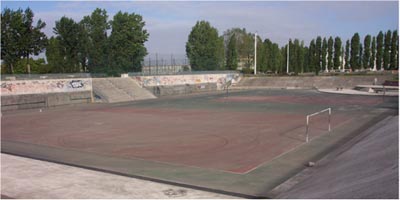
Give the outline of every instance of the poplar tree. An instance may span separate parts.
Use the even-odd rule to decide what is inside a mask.
[[[352,38],[351,41],[351,48],[350,52],[351,56],[350,61],[351,68],[353,71],[357,69],[360,69],[360,62],[359,64],[360,59],[359,55],[360,49],[360,38],[358,33],[355,33]]]
[[[326,38],[324,37],[322,45],[322,69],[324,70],[328,69],[327,62],[327,54],[328,46]]]
[[[321,65],[322,49],[322,39],[319,35],[316,40],[316,51],[315,68],[317,75],[321,69]]]
[[[390,61],[391,42],[391,38],[392,34],[390,30],[388,30],[385,35],[384,44],[384,48],[383,65],[383,69],[387,70],[389,69]]]
[[[315,71],[315,56],[316,52],[315,47],[315,41],[313,38],[310,42],[308,54],[308,67],[309,65],[307,72],[313,71],[314,72],[317,74],[319,73]]]
[[[376,64],[376,39],[375,35],[372,39],[371,48],[371,54],[369,63],[371,68],[374,69],[374,68]]]
[[[345,68],[349,69],[350,67],[350,42],[348,39],[346,42],[345,56],[344,60],[345,58]]]
[[[333,69],[333,44],[334,42],[332,37],[329,37],[328,42],[328,69],[331,70]]]
[[[364,49],[363,60],[363,64],[364,68],[370,68],[371,66],[370,60],[371,54],[371,47],[370,49],[371,43],[371,37],[370,35],[366,35],[364,39]]]
[[[229,41],[227,48],[226,61],[226,68],[229,70],[236,70],[238,66],[238,54],[236,44],[236,37],[234,33],[230,38]]]
[[[394,30],[393,33],[391,45],[390,63],[390,69],[392,69],[393,70],[398,69],[398,35],[397,30]]]
[[[380,31],[377,37],[377,45],[376,49],[377,47],[376,54],[376,60],[377,70],[381,70],[382,69],[383,53],[383,35],[382,31]]]
[[[339,69],[339,67],[341,64],[340,58],[342,54],[341,47],[342,49],[342,42],[340,38],[341,37],[335,37],[334,44],[334,61],[333,65],[334,63],[334,68],[335,70]]]

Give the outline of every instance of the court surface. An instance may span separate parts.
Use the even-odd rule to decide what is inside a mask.
[[[306,162],[317,159],[355,135],[359,130],[370,126],[377,120],[385,116],[391,109],[398,107],[396,98],[369,96],[355,96],[320,93],[312,90],[253,90],[232,92],[227,96],[224,92],[209,94],[201,94],[116,104],[96,104],[7,112],[2,114],[2,152],[46,160],[130,176],[221,192],[240,195],[244,197],[264,197],[268,195],[268,191],[302,169]],[[311,142],[305,143],[306,115],[329,107],[333,109],[330,121],[332,130],[328,132],[328,113],[323,113],[311,118],[309,133]]]

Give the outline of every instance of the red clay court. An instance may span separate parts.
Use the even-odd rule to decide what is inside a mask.
[[[376,97],[336,95],[328,95],[308,90],[302,91],[264,90],[252,91],[233,92],[227,98],[224,94],[202,95],[168,98],[146,101],[108,105],[102,104],[74,106],[45,109],[41,113],[38,109],[3,113],[2,124],[2,143],[6,142],[34,145],[63,150],[123,159],[160,163],[172,166],[204,169],[236,174],[246,174],[305,144],[305,116],[331,106],[333,112],[331,124],[333,130],[343,126],[348,126],[367,110],[382,103],[382,98]],[[312,118],[310,129],[311,142],[320,136],[334,133],[328,133],[328,115],[325,113]]]

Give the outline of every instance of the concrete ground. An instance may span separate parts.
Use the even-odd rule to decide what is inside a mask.
[[[204,198],[209,199],[231,199],[236,197],[219,194],[175,186],[111,174],[58,164],[9,155],[10,154],[1,154],[1,193],[3,197],[30,199],[60,199],[79,199],[90,198],[94,199],[121,198],[161,198],[165,199],[170,198],[178,198],[189,199],[193,198],[200,199]]]
[[[371,198],[398,199],[399,195],[399,175],[398,166],[399,156],[398,152],[399,130],[399,116],[393,116],[385,119],[362,133],[348,143],[331,153],[321,160],[312,168],[305,169],[300,173],[275,189],[278,194],[275,198],[325,199],[339,199],[343,198],[347,199],[354,198],[362,199]]]

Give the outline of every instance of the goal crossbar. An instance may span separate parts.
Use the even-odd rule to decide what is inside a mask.
[[[313,113],[306,116],[306,142],[309,142],[309,125],[310,119],[311,117],[328,111],[329,115],[328,120],[328,130],[330,133],[331,129],[331,108],[327,108],[327,109],[322,110],[318,112]]]

